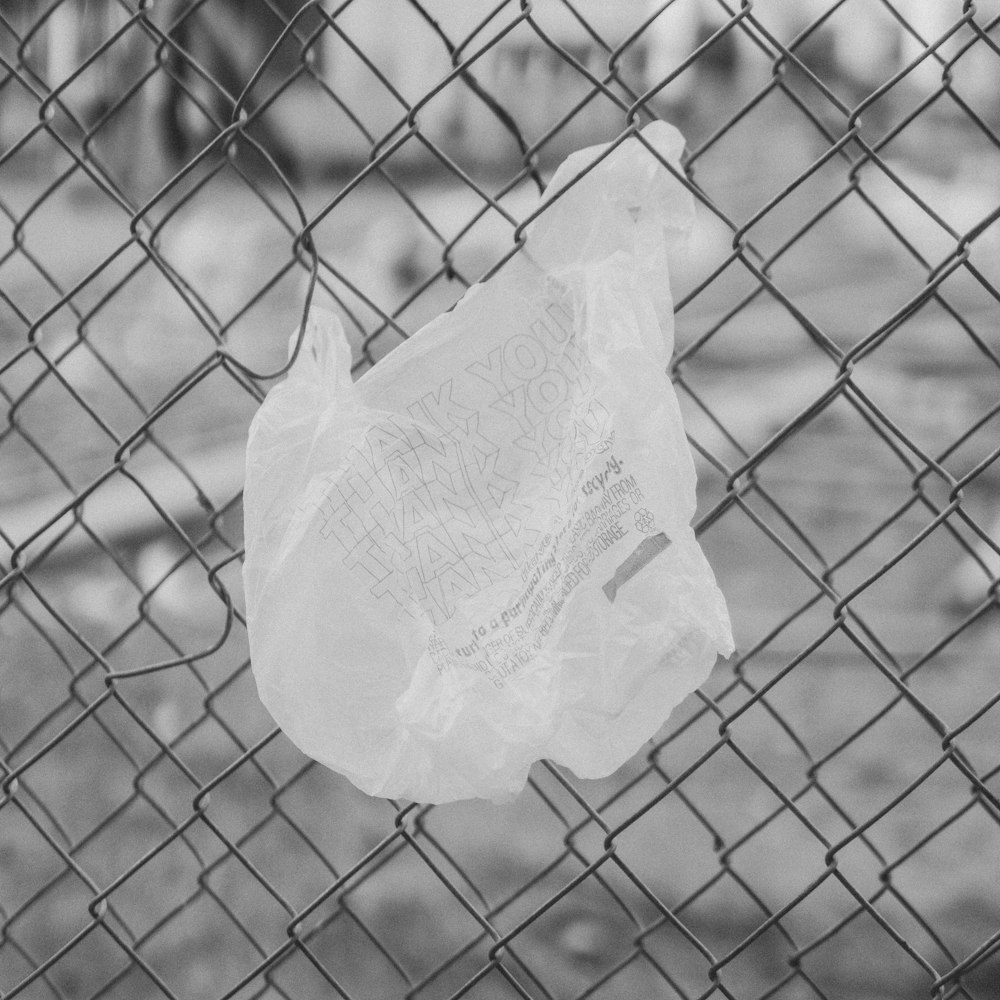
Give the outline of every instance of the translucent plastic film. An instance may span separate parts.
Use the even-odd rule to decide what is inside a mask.
[[[298,747],[371,794],[426,802],[510,797],[523,787],[531,764],[542,757],[566,765],[581,777],[605,777],[628,759],[733,646],[726,605],[690,526],[695,507],[695,471],[666,367],[674,344],[668,260],[682,248],[695,216],[690,195],[659,160],[678,164],[683,141],[676,129],[658,122],[609,151],[597,147],[571,155],[546,189],[550,203],[528,230],[526,246],[492,281],[472,287],[456,308],[428,325],[353,384],[349,346],[335,316],[315,311],[289,377],[271,391],[254,420],[247,453],[245,576],[252,661],[261,699]]]

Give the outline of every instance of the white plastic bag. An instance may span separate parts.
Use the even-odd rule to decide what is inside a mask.
[[[547,757],[588,778],[609,775],[655,733],[675,705],[705,680],[717,657],[733,650],[726,605],[689,524],[695,510],[695,474],[673,388],[665,375],[674,336],[666,254],[680,246],[694,219],[691,196],[636,137],[607,152],[603,147],[577,152],[560,167],[546,192],[552,203],[529,228],[526,246],[494,279],[471,289],[453,311],[436,319],[352,385],[349,346],[335,316],[313,312],[301,352],[286,380],[271,391],[252,423],[247,455],[245,584],[252,662],[261,698],[280,726],[303,751],[374,795],[434,803],[473,797],[505,799],[522,789],[532,762]],[[663,159],[677,164],[684,141],[673,127],[656,122],[641,134]]]

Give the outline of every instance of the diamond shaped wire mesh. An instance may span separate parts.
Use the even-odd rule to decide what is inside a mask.
[[[998,678],[1000,347],[1000,5],[956,0],[345,0],[45,0],[9,0],[0,22],[0,998],[604,997],[733,998],[994,997],[1000,973],[1000,684]],[[660,116],[685,132],[684,178],[698,202],[697,231],[673,278],[678,344],[671,368],[699,471],[698,531],[729,603],[739,648],[633,760],[607,780],[585,781],[543,762],[513,804],[433,807],[370,799],[293,748],[258,703],[250,671],[240,584],[242,455],[250,416],[286,367],[288,339],[314,302],[342,315],[361,373],[516,253],[552,166],[575,147],[618,140]]]

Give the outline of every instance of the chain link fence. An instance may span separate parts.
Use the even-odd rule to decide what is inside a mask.
[[[309,0],[5,0],[0,18],[0,998],[71,998],[829,998],[996,997],[1000,972],[1000,725],[998,661],[1000,322],[1000,9],[970,0],[620,0]],[[313,302],[336,309],[350,331],[360,373],[513,255],[551,167],[572,148],[618,139],[661,116],[686,133],[685,180],[698,202],[698,227],[673,282],[679,343],[671,367],[699,471],[699,534],[730,606],[739,650],[628,765],[604,781],[585,781],[541,763],[515,803],[430,807],[370,799],[298,754],[259,707],[248,660],[240,578],[242,457],[249,418],[284,368],[289,337]]]

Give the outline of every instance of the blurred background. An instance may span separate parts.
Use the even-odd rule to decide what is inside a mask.
[[[1000,996],[1000,696],[997,607],[1000,552],[1000,4],[994,0],[345,0],[3,0],[0,28],[0,996],[29,998],[492,997],[981,998]],[[637,757],[604,781],[585,781],[543,762],[514,803],[424,807],[369,798],[292,748],[259,705],[248,660],[241,587],[243,456],[249,419],[285,367],[289,340],[311,302],[339,312],[351,337],[359,375],[512,255],[553,167],[574,148],[613,140],[657,117],[676,123],[687,139],[683,174],[698,203],[695,235],[671,272],[678,336],[671,369],[699,473],[698,531],[732,613],[737,649]]]

